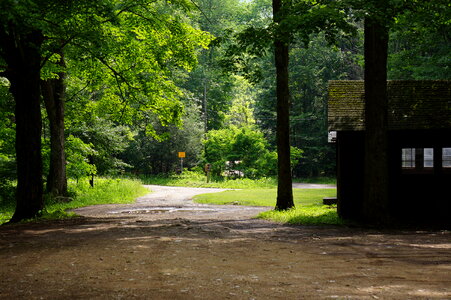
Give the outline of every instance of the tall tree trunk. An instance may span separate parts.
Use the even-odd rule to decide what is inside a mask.
[[[15,212],[10,222],[16,222],[23,219],[35,217],[43,207],[43,201],[41,143],[41,133],[40,88],[40,65],[41,61],[40,48],[43,40],[40,31],[33,31],[27,34],[16,33],[15,28],[11,25],[7,32],[3,31],[0,35],[4,57],[8,67],[7,76],[11,84],[10,90],[15,100],[16,141],[17,180],[16,203]]]
[[[52,79],[42,80],[41,83],[42,94],[50,124],[50,160],[49,173],[47,179],[46,191],[55,197],[60,196],[64,197],[67,196],[66,158],[65,154],[64,115],[65,88],[65,73],[60,71],[58,79]],[[64,59],[61,53],[60,65],[64,68]]]
[[[277,109],[277,142],[278,164],[278,184],[276,210],[285,210],[294,207],[292,187],[292,178],[290,160],[290,144],[289,107],[290,103],[288,66],[289,64],[289,41],[279,32],[275,37],[274,45],[276,72],[276,87]],[[279,23],[284,17],[282,10],[282,0],[273,0],[273,8],[274,22]]]
[[[365,20],[364,32],[365,38],[364,44],[365,58],[365,151],[364,174],[364,190],[363,215],[364,220],[371,223],[388,223],[389,190],[388,169],[388,124],[387,117],[388,113],[387,86],[387,69],[388,27],[379,20],[379,19],[368,17]]]

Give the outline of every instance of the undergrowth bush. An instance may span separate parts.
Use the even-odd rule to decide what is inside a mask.
[[[15,208],[15,183],[10,181],[4,180],[5,181],[0,181],[0,224],[7,222],[12,216]]]
[[[213,177],[207,184],[207,179],[205,174],[200,172],[184,170],[182,174],[175,174],[163,176],[164,175],[146,176],[139,177],[146,184],[160,185],[173,186],[198,187],[223,188],[243,189],[250,188],[273,188],[277,186],[277,179],[270,177],[265,177],[258,179],[241,178]]]
[[[113,204],[132,203],[136,198],[149,192],[149,190],[143,187],[141,181],[134,179],[123,179],[101,178],[96,178],[93,189],[89,184],[87,180],[76,182],[71,179],[68,183],[69,194],[73,196],[73,201],[65,203],[55,203],[50,199],[46,206],[50,210],[53,208],[61,208],[65,209],[76,208],[89,205],[106,204]]]

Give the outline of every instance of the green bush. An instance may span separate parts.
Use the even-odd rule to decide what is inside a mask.
[[[80,139],[71,135],[67,138],[66,147],[66,155],[68,163],[67,168],[67,176],[78,179],[89,175],[90,174],[97,174],[96,165],[89,163],[88,157],[96,154],[92,144],[86,144]]]
[[[238,177],[257,178],[268,176],[272,176],[276,174],[276,170],[277,156],[275,152],[269,151],[269,146],[262,132],[254,127],[250,126],[239,128],[233,125],[228,128],[217,130],[212,130],[207,133],[204,143],[205,147],[204,158],[206,162],[212,164],[212,172],[214,176],[222,176],[225,174]]]

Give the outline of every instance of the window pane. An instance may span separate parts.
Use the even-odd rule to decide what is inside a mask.
[[[442,148],[442,167],[447,168],[451,168],[451,148]]]
[[[422,165],[426,168],[433,168],[434,161],[433,154],[433,148],[424,148],[424,165]]]
[[[415,166],[415,149],[413,148],[403,148],[402,151],[402,167],[405,168],[414,168]]]

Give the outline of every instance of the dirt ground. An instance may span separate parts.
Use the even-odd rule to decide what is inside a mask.
[[[106,205],[83,208],[75,211],[82,216],[76,219],[4,226],[0,227],[0,299],[329,299],[451,299],[451,233],[447,231],[381,231],[369,229],[338,227],[287,226],[252,218],[259,212],[270,208],[198,205],[189,200],[194,194],[218,190],[152,187],[153,193],[139,199],[133,205]]]

